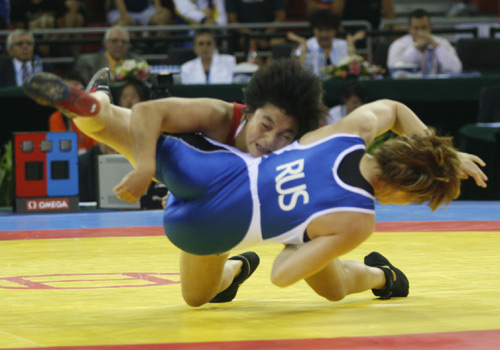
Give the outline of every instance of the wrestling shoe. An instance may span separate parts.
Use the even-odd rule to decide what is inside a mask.
[[[87,117],[95,116],[99,113],[100,107],[99,101],[85,91],[67,85],[65,81],[55,74],[44,72],[40,72],[34,74],[26,79],[23,84],[23,88],[26,95],[41,105],[52,106],[60,110],[65,115],[72,117],[80,116]]]
[[[240,260],[244,263],[241,268],[241,272],[236,276],[230,286],[223,291],[216,295],[209,303],[222,303],[231,301],[234,299],[241,284],[249,278],[257,268],[260,262],[259,256],[254,252],[246,252],[239,255],[229,258],[229,260]]]
[[[109,98],[111,103],[113,103],[113,98],[109,87],[111,78],[110,77],[110,68],[105,67],[98,70],[93,76],[87,85],[86,90],[88,92],[93,92],[100,91],[105,93]]]
[[[389,299],[392,297],[406,297],[409,292],[409,281],[402,271],[393,266],[384,256],[377,252],[372,252],[364,258],[364,264],[368,266],[380,268],[384,272],[386,279],[386,285],[384,289],[372,289],[373,294],[383,299]],[[393,271],[396,275],[396,279],[394,281],[394,276]]]

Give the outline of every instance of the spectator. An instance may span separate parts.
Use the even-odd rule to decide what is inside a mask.
[[[5,29],[10,23],[10,0],[0,0],[0,29]]]
[[[126,26],[137,25],[166,25],[171,23],[172,19],[172,15],[169,9],[163,6],[161,0],[111,0],[108,7],[107,18],[109,25],[116,25]]]
[[[228,22],[224,0],[215,0],[211,1],[203,0],[194,0],[190,1],[180,0],[173,0],[174,9],[176,17],[176,23],[183,24],[209,24],[226,25]]]
[[[307,8],[307,13],[310,13],[317,9],[327,9],[331,10],[334,1],[332,0],[304,0],[305,3]]]
[[[229,84],[233,82],[233,76],[236,65],[236,59],[233,55],[219,54],[216,47],[215,37],[211,31],[207,29],[200,29],[195,33],[194,42],[194,51],[198,57],[187,62],[181,66],[181,80],[182,84]]]
[[[462,64],[454,48],[449,41],[443,38],[432,35],[432,26],[430,22],[429,14],[424,9],[416,9],[410,13],[409,17],[408,34],[394,41],[389,48],[387,65],[389,69],[393,69],[400,65],[413,65],[419,68],[424,75],[442,73],[458,73],[462,71]]]
[[[326,120],[326,125],[333,124],[339,121],[358,107],[364,104],[366,99],[366,92],[363,86],[357,81],[352,81],[354,82],[349,82],[343,85],[340,92],[340,104],[331,108],[328,113]]]
[[[17,0],[12,2],[11,13],[10,17],[11,23],[15,28],[33,30],[60,28],[69,28],[84,27],[88,14],[88,9],[82,1],[78,0]],[[66,54],[68,49],[72,53],[76,53],[79,49],[78,45],[73,45],[66,47],[59,46],[53,49],[46,45],[41,45],[38,49],[42,56],[47,56],[54,55],[57,50],[57,54]],[[44,38],[63,38],[59,35],[45,35]]]
[[[272,22],[277,23],[284,22],[286,18],[286,10],[287,4],[286,0],[263,0],[257,1],[235,0],[226,0],[226,7],[229,23],[234,24],[264,22]],[[250,39],[249,46],[258,49],[268,49],[271,45],[280,41],[280,39],[271,40],[263,39]],[[240,37],[239,45],[241,49],[249,49],[246,45],[246,35],[251,34],[253,30],[247,29],[239,29]],[[265,34],[270,34],[276,31],[272,26],[264,30]]]
[[[34,30],[39,29],[63,28],[82,27],[84,26],[86,15],[86,7],[81,1],[77,0],[17,0],[12,2],[11,15],[10,19],[15,28]]]
[[[144,92],[144,88],[142,84],[138,82],[130,81],[126,81],[122,87],[121,87],[119,92],[117,102],[118,100],[118,105],[127,108],[132,108],[132,106],[139,102],[146,100]]]
[[[103,43],[104,47],[104,52],[84,54],[77,58],[74,65],[74,69],[78,71],[86,82],[88,82],[95,72],[104,67],[109,67],[113,77],[116,67],[126,59],[135,59],[141,61],[145,61],[139,56],[130,52],[129,51],[130,39],[128,31],[124,27],[116,25],[108,29],[105,34]]]
[[[476,7],[474,3],[469,1],[470,0],[454,0],[452,5],[447,13],[447,17],[467,17],[476,14]]]
[[[309,17],[309,22],[314,36],[306,40],[306,39],[291,32],[289,32],[287,36],[289,40],[299,43],[300,45],[297,49],[297,55],[302,63],[318,75],[320,75],[322,68],[328,65],[335,65],[344,58],[355,53],[355,41],[364,37],[364,32],[361,31],[352,36],[348,36],[348,41],[336,38],[340,25],[340,17],[329,10],[319,9],[312,12]]]
[[[53,72],[53,68],[52,65],[43,63],[43,65],[39,65],[40,61],[35,60],[34,52],[35,40],[32,33],[23,29],[16,29],[9,34],[7,38],[7,51],[10,57],[0,60],[0,87],[18,86],[22,86],[25,79],[40,69],[44,71]]]
[[[394,7],[393,0],[335,0],[333,4],[332,10],[344,20],[365,20],[371,23],[373,31],[378,29],[382,18],[388,19],[392,19],[396,18]]]
[[[72,119],[66,117],[59,111],[55,111],[50,115],[49,120],[49,131],[54,132],[62,132],[73,131],[77,133],[78,145],[78,153],[82,154],[88,151],[88,150],[99,143],[97,141],[82,133],[79,129],[74,123]],[[80,89],[84,89],[84,83],[83,79],[80,74],[76,71],[69,71],[63,75],[63,78],[68,85]]]

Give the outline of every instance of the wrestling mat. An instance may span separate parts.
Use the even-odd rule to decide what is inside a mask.
[[[345,349],[353,350],[376,349],[499,349],[500,340],[500,202],[457,202],[433,213],[425,206],[377,206],[377,232],[363,244],[343,258],[359,260],[372,251],[379,251],[405,272],[410,280],[410,297],[379,300],[369,291],[349,296],[339,302],[330,302],[314,294],[304,282],[282,289],[272,285],[269,278],[273,259],[281,249],[280,245],[259,246],[254,250],[261,256],[261,266],[241,288],[235,300],[225,304],[210,304],[197,308],[186,306],[181,297],[178,270],[179,252],[162,233],[162,211],[85,211],[75,214],[50,214],[40,215],[0,214],[0,349],[145,350],[176,349]]]

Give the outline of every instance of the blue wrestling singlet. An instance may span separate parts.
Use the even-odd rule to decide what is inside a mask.
[[[165,183],[171,192],[167,201],[164,217],[164,226],[167,237],[182,250],[199,255],[217,254],[263,242],[284,243],[302,243],[307,225],[318,216],[340,211],[360,212],[374,215],[374,198],[370,191],[347,183],[339,177],[339,169],[351,155],[357,152],[364,154],[364,141],[356,135],[338,134],[309,145],[301,145],[296,142],[268,156],[256,159],[234,148],[200,136],[201,135],[165,135],[160,138],[157,145],[157,166],[156,179]],[[352,165],[343,167],[352,168],[359,174],[359,158]]]

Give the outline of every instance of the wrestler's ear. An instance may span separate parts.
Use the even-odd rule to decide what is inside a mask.
[[[245,111],[245,115],[244,116],[247,121],[250,121],[252,118],[254,114],[254,112]]]

